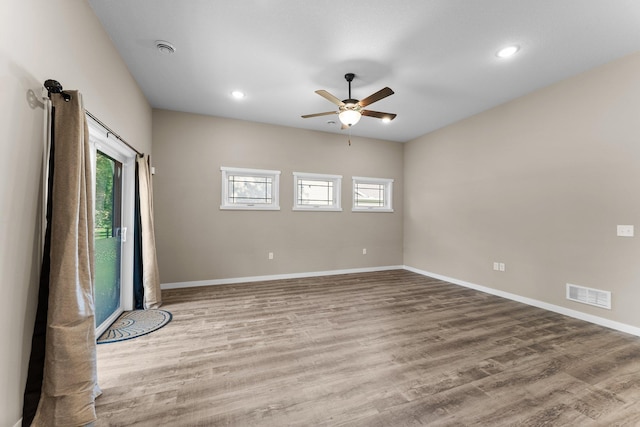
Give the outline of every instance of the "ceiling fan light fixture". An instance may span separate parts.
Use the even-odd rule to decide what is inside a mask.
[[[382,123],[387,124],[389,124],[390,123],[392,119],[391,118],[387,116],[388,117],[383,117],[382,119]]]
[[[345,109],[339,113],[339,118],[341,123],[349,127],[355,125],[359,121],[361,117],[361,113],[355,110],[349,109]]]
[[[242,99],[246,97],[246,94],[243,92],[239,90],[235,90],[231,92],[231,95],[236,99]]]

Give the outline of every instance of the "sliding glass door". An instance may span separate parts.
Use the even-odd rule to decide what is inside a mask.
[[[99,124],[88,117],[94,181],[94,211],[95,275],[94,298],[96,322],[96,336],[100,336],[119,316],[123,311],[133,309],[133,246],[135,152],[110,134]]]
[[[96,156],[95,205],[94,237],[95,241],[95,306],[96,324],[100,325],[121,309],[121,280],[122,192],[122,163],[110,157],[98,150]]]

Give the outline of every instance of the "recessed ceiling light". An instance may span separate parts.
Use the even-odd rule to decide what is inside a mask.
[[[231,94],[232,96],[237,99],[241,99],[245,98],[246,94],[243,92],[239,90],[235,90],[231,92]]]
[[[166,41],[161,40],[157,40],[156,43],[156,47],[162,54],[169,55],[173,54],[176,50],[174,46],[170,43]]]
[[[495,55],[501,58],[507,58],[512,56],[519,51],[519,47],[520,46],[514,45],[500,49]]]
[[[383,117],[385,118],[382,118],[382,123],[387,124],[391,122],[391,118],[387,117]]]

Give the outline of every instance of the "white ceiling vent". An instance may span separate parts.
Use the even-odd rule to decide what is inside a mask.
[[[159,41],[156,41],[156,48],[162,53],[168,55],[175,53],[175,47],[170,43],[166,41],[161,40],[157,40]]]
[[[566,286],[566,298],[573,301],[595,306],[608,309],[611,309],[611,292],[584,287],[567,283]]]

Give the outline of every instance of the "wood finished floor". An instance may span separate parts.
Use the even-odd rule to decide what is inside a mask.
[[[402,270],[241,284],[164,291],[164,308],[174,314],[172,322],[160,330],[137,339],[98,346],[98,376],[104,394],[96,400],[97,426],[398,426],[428,425],[459,426],[587,426],[640,425],[640,338]]]

